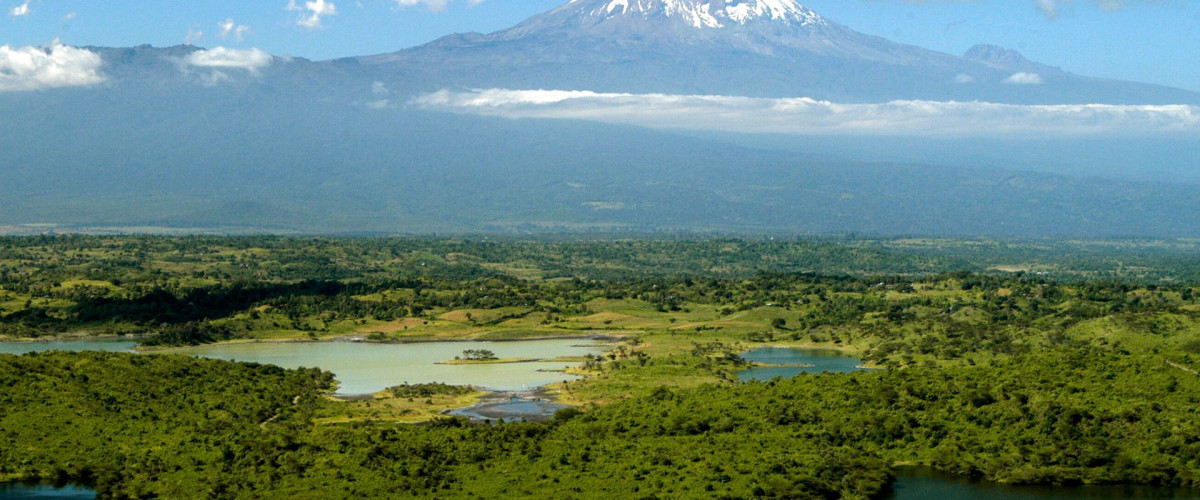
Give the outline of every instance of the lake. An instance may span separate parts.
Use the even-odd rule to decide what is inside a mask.
[[[565,380],[574,380],[580,377],[552,371],[579,364],[572,362],[545,362],[457,365],[439,365],[435,363],[454,359],[468,349],[492,350],[500,358],[530,358],[545,359],[569,356],[574,357],[602,353],[606,348],[587,339],[553,339],[503,342],[440,342],[393,344],[346,342],[247,343],[198,346],[158,352],[228,360],[272,364],[286,368],[317,367],[334,373],[339,383],[338,393],[348,395],[373,393],[395,385],[438,382],[456,385],[471,385],[494,391],[522,391]],[[115,340],[81,340],[44,342],[0,342],[0,353],[17,355],[52,350],[79,351],[83,350],[129,352],[136,346],[136,342]]]
[[[338,393],[348,395],[372,393],[404,383],[413,384],[439,382],[454,385],[471,385],[494,391],[522,391],[565,380],[574,380],[580,377],[552,371],[579,364],[572,362],[542,362],[456,365],[439,365],[434,363],[451,360],[468,350],[492,350],[498,358],[531,358],[544,359],[568,356],[574,357],[602,353],[605,348],[586,339],[554,339],[504,342],[440,342],[393,344],[342,342],[251,343],[212,345],[175,349],[168,352],[209,358],[270,364],[287,368],[318,367],[334,373],[339,383]]]
[[[751,368],[738,373],[739,379],[743,381],[759,380],[764,381],[777,377],[790,378],[802,373],[820,373],[824,372],[843,373],[860,370],[861,360],[847,356],[843,352],[829,349],[812,349],[768,347],[751,350],[741,356],[748,361],[772,365],[785,365],[783,366],[763,366]]]

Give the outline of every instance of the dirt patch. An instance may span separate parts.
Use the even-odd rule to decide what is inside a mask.
[[[620,322],[638,320],[639,318],[629,315],[612,312],[603,312],[572,319],[573,321],[590,323],[607,321],[616,322]]]

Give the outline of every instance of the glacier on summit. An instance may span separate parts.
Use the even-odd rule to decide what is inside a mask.
[[[744,24],[761,19],[799,24],[805,26],[824,24],[824,19],[810,9],[792,0],[609,0],[601,6],[592,8],[589,12],[592,16],[603,17],[640,14],[647,17],[658,15],[682,18],[695,28],[721,28],[726,26],[725,22]],[[573,5],[581,0],[574,0]]]

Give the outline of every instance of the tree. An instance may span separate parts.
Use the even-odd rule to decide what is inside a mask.
[[[497,358],[494,352],[490,350],[483,349],[475,350],[473,349],[463,350],[463,359],[474,361],[496,360]]]

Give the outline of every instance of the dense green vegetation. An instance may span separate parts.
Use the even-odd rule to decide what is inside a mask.
[[[102,493],[117,496],[249,496],[256,492],[305,497],[495,496],[705,496],[799,498],[866,498],[886,489],[892,462],[922,462],[953,471],[1017,482],[1138,482],[1198,485],[1200,465],[1200,420],[1196,414],[1200,380],[1150,357],[1058,351],[1014,358],[985,367],[922,368],[843,375],[800,376],[796,379],[675,391],[661,388],[648,395],[583,413],[567,413],[547,424],[473,425],[450,419],[419,427],[370,422],[347,425],[315,425],[312,420],[325,406],[342,404],[319,397],[329,380],[320,373],[174,357],[62,353],[0,358],[0,382],[6,386],[0,411],[0,472],[16,477],[70,478],[94,481]]]
[[[473,389],[438,385],[400,386],[362,401],[326,398],[332,379],[322,372],[164,356],[59,353],[0,358],[0,478],[80,479],[115,497],[362,497],[684,497],[869,498],[886,490],[895,464],[927,464],[943,470],[1017,483],[1139,483],[1200,486],[1200,308],[1185,242],[1115,254],[1076,242],[1080,262],[1017,241],[1008,255],[990,243],[726,240],[558,242],[550,241],[480,242],[418,239],[110,238],[76,237],[0,239],[0,333],[13,338],[99,333],[142,334],[150,346],[187,345],[241,339],[356,337],[376,341],[452,338],[509,339],[602,333],[622,340],[610,352],[587,359],[579,370],[589,378],[549,388],[563,402],[579,405],[542,424],[473,425],[463,420],[434,418],[440,410],[477,400]],[[844,350],[888,370],[743,384],[736,382],[742,352],[757,345],[819,346]],[[1017,269],[996,270],[1006,255]]]
[[[1193,302],[1194,290],[1179,278],[1164,278],[1170,268],[1191,276],[1189,243],[1133,244],[1132,253],[1106,253],[1091,246],[1080,250],[1080,262],[1072,264],[1055,252],[1077,247],[1034,247],[1021,242],[837,241],[710,240],[652,241],[631,240],[576,242],[530,241],[503,242],[390,238],[341,239],[260,237],[194,238],[63,236],[0,239],[0,337],[43,337],[70,333],[157,334],[151,345],[188,345],[240,338],[319,338],[359,334],[376,339],[493,335],[514,338],[575,331],[664,328],[693,323],[735,319],[730,315],[768,306],[782,307],[788,322],[766,326],[771,330],[806,333],[819,326],[866,325],[875,317],[907,324],[909,317],[953,316],[959,321],[980,311],[984,314],[945,328],[1013,321],[1025,326],[1048,314],[1082,320],[1109,313],[1185,306]],[[1040,271],[1014,274],[993,270],[1000,262]],[[1069,276],[1068,285],[1051,285],[1045,273]],[[1137,271],[1136,279],[1100,280]],[[654,318],[641,313],[648,308],[667,315]],[[631,313],[650,323],[626,320]],[[1070,311],[1050,311],[1065,304]]]

